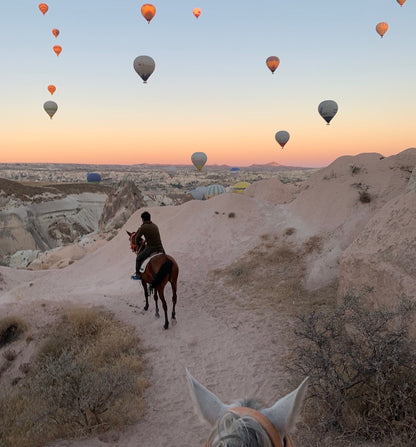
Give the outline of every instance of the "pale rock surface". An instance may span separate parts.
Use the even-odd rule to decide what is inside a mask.
[[[131,215],[146,204],[142,194],[133,181],[134,180],[122,180],[109,194],[106,200],[98,223],[98,227],[100,231],[105,232],[123,226]]]
[[[380,305],[395,306],[400,295],[416,301],[416,190],[412,190],[393,199],[386,204],[375,214],[353,242],[343,253],[340,260],[339,295],[342,296],[348,293],[360,294],[365,293],[365,299]]]

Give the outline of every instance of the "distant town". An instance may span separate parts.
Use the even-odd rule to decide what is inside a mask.
[[[264,165],[252,165],[248,167],[241,167],[222,165],[207,165],[199,172],[193,165],[165,165],[147,164],[125,165],[30,163],[0,163],[0,178],[35,186],[33,184],[44,186],[60,183],[87,183],[87,175],[92,172],[100,174],[101,180],[99,184],[110,187],[116,185],[123,180],[132,180],[142,192],[149,204],[172,205],[183,202],[184,197],[192,190],[200,186],[208,186],[212,184],[219,184],[228,188],[239,182],[245,182],[249,183],[277,176],[284,183],[294,183],[303,181],[311,175],[317,169],[282,166],[272,162]]]

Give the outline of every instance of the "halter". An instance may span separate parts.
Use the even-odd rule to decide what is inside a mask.
[[[270,439],[272,443],[273,447],[293,447],[293,445],[289,437],[286,435],[286,441],[285,446],[283,446],[282,442],[279,435],[277,431],[273,425],[268,418],[259,411],[248,407],[236,407],[229,410],[234,413],[240,416],[248,416],[252,418],[258,422],[266,432]],[[207,442],[204,446],[207,447]]]

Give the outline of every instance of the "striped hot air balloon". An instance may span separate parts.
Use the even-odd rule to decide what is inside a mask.
[[[248,182],[239,182],[232,186],[234,192],[242,194],[249,185],[250,187],[250,183]]]
[[[205,195],[206,199],[209,199],[215,196],[225,193],[226,191],[225,187],[221,185],[217,184],[212,184],[214,185],[210,185],[207,187]]]
[[[38,6],[40,11],[41,11],[44,16],[48,10],[49,9],[47,4],[45,3],[40,3]]]

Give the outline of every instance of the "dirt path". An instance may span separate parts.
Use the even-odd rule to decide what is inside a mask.
[[[109,307],[122,319],[134,325],[140,335],[144,348],[148,350],[149,374],[152,385],[147,391],[146,398],[149,407],[143,421],[121,433],[112,432],[101,437],[82,441],[61,441],[50,445],[54,447],[98,447],[103,446],[126,447],[182,446],[203,445],[210,429],[200,421],[194,410],[185,379],[185,367],[189,369],[193,375],[227,402],[246,396],[253,396],[270,405],[272,396],[277,398],[286,391],[282,388],[286,381],[279,365],[286,352],[285,346],[279,342],[280,337],[279,328],[284,328],[284,321],[280,322],[264,308],[256,311],[244,310],[235,300],[224,300],[221,293],[201,293],[200,285],[192,281],[192,272],[181,272],[179,288],[176,325],[172,325],[167,331],[163,329],[163,318],[155,319],[153,301],[148,312],[143,311],[144,299],[140,284],[131,288],[130,296],[111,296]],[[168,296],[169,313],[171,309],[170,290]]]

